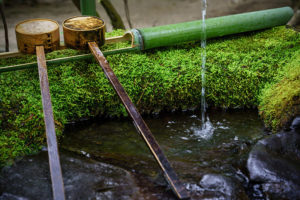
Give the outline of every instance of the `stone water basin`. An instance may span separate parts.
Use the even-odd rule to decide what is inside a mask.
[[[162,114],[158,116],[145,118],[146,122],[180,178],[190,192],[193,199],[265,199],[259,188],[255,188],[249,181],[246,166],[249,151],[258,140],[266,136],[263,130],[263,124],[257,115],[257,111],[244,111],[242,112],[210,112],[208,116],[210,120],[206,125],[206,130],[201,130],[200,113],[190,112]],[[130,120],[109,120],[105,119],[81,124],[70,125],[66,130],[65,136],[60,144],[61,160],[67,199],[176,199],[164,179],[160,169]],[[51,199],[51,188],[46,151],[38,155],[27,157],[18,162],[14,165],[3,169],[0,189],[1,199]]]

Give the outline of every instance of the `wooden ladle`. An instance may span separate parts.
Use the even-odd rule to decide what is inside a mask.
[[[179,199],[185,199],[189,198],[189,194],[184,186],[180,181],[177,176],[163,152],[146,124],[135,106],[117,78],[106,59],[99,48],[99,46],[103,45],[105,40],[105,24],[103,20],[96,17],[84,16],[78,17],[72,17],[68,19],[63,22],[64,40],[67,47],[84,50],[86,50],[89,48],[92,53],[103,70],[106,76],[109,80],[114,89],[118,95],[130,116],[133,120],[135,126],[137,130],[142,136],[157,162],[164,173],[166,179],[169,183],[174,192]]]
[[[56,200],[64,200],[65,198],[64,187],[60,163],[56,137],[54,120],[51,99],[50,95],[48,78],[46,61],[45,56],[45,51],[49,52],[50,51],[58,49],[60,41],[59,34],[59,27],[58,23],[52,20],[46,19],[32,19],[21,22],[16,25],[16,33],[18,48],[22,53],[35,54],[36,52],[37,58],[38,67],[40,83],[40,87],[42,98],[43,110],[46,133],[48,149],[49,162],[52,185],[53,199]]]

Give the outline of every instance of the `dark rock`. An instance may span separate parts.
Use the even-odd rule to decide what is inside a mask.
[[[298,133],[300,133],[300,117],[298,117],[300,116],[296,117],[293,121],[291,125],[291,129]]]
[[[66,198],[67,199],[130,199],[138,197],[139,188],[135,185],[135,181],[129,172],[114,166],[79,157],[70,156],[65,153],[61,153],[61,159]],[[2,176],[0,182],[0,188],[3,187],[3,193],[0,197],[1,200],[8,199],[14,200],[19,199],[44,199],[42,200],[52,199],[52,193],[48,162],[47,152],[43,152],[36,156],[27,157],[10,167],[7,167],[2,170]]]
[[[298,199],[300,196],[300,135],[293,131],[289,132],[285,132],[277,134],[265,139],[259,141],[253,148],[249,155],[247,163],[247,167],[249,171],[250,176],[250,180],[257,183],[261,183],[262,189],[269,198],[274,199]]]
[[[232,178],[217,174],[208,174],[204,175],[199,184],[205,191],[205,193],[209,193],[213,194],[213,198],[216,199],[246,199],[247,197],[243,188],[241,184],[237,181]]]

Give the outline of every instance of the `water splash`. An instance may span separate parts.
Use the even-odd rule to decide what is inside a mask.
[[[205,85],[206,79],[205,81],[206,65],[206,24],[205,20],[206,16],[207,2],[206,0],[202,0],[202,18],[201,37],[201,49],[202,47],[201,56],[202,60],[201,71],[201,83],[202,87],[201,92],[201,114],[202,126],[202,130],[204,130],[208,127],[206,127],[207,124],[205,119],[206,113],[206,108],[205,89]]]
[[[198,141],[207,140],[211,139],[213,136],[214,132],[216,128],[214,126],[210,121],[208,117],[206,121],[201,128],[194,126],[190,127],[190,130],[197,139]]]

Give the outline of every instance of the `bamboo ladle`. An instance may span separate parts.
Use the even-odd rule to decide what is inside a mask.
[[[60,41],[59,34],[59,26],[57,22],[52,20],[46,19],[33,19],[29,20],[26,20],[16,25],[16,33],[18,48],[22,53],[32,54],[36,53],[37,57],[38,69],[39,73],[40,87],[42,98],[43,110],[46,134],[48,149],[49,163],[52,186],[53,200],[64,200],[65,198],[64,187],[60,163],[56,137],[54,120],[51,99],[49,88],[48,76],[45,55],[45,51],[49,52],[50,51],[58,49]]]

